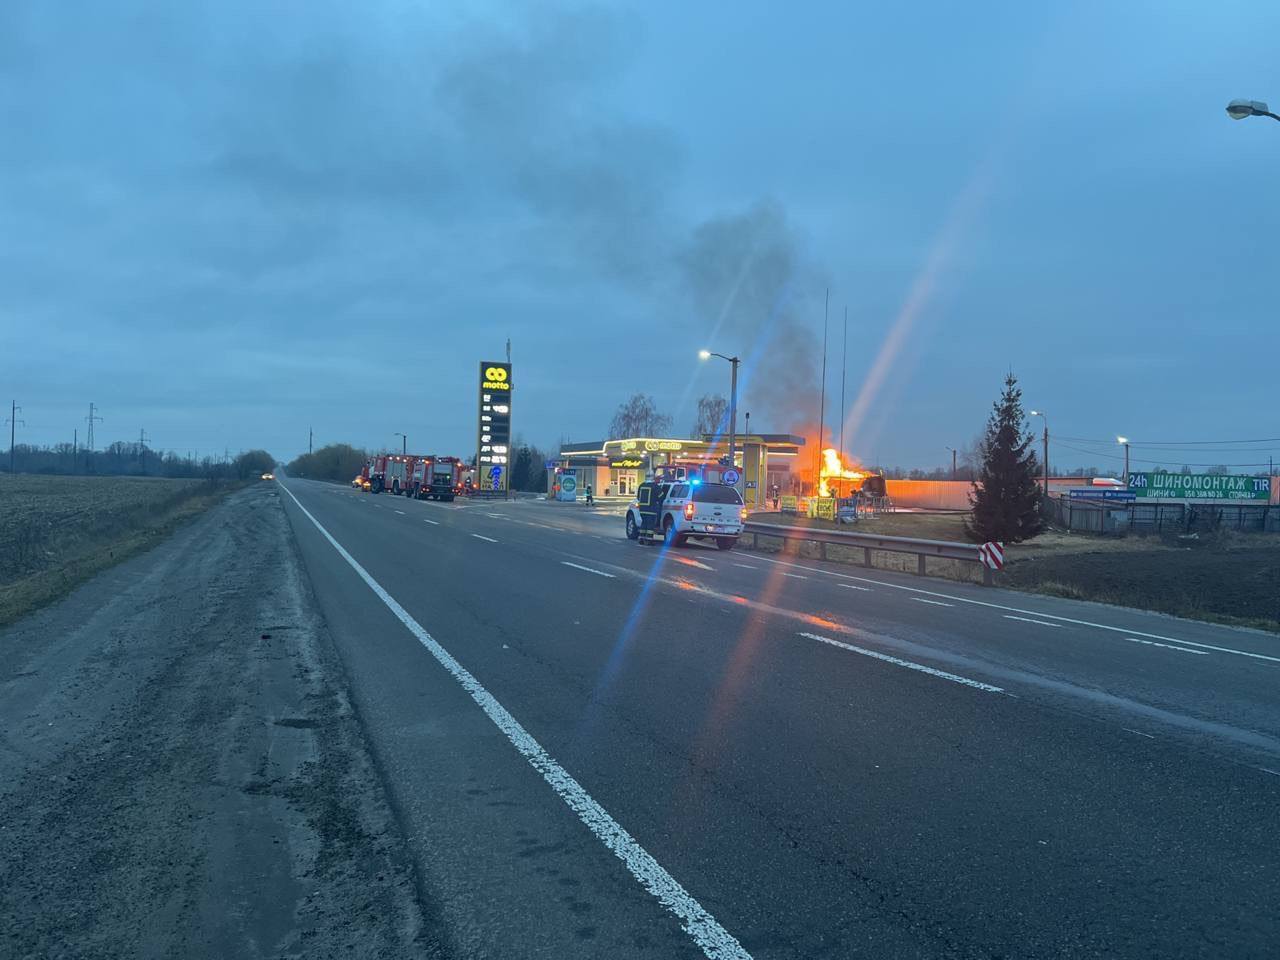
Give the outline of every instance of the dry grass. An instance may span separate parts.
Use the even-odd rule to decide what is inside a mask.
[[[243,484],[231,481],[116,477],[64,477],[29,475],[0,475],[0,625],[7,624],[62,595],[95,574],[151,546],[169,534],[177,525],[206,509]]]

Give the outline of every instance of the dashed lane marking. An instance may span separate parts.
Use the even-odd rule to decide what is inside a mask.
[[[1060,628],[1061,624],[1025,617],[1010,615],[1005,615],[1005,619],[1035,624],[1052,628]]]
[[[400,515],[405,515],[405,512],[401,510],[397,509],[393,511]]]
[[[912,597],[911,599],[917,602],[946,607],[952,607],[954,604],[917,597]]]
[[[832,646],[919,672],[988,692],[1003,693],[1003,688],[998,687],[965,677],[875,651],[853,645],[814,633],[802,632],[800,636],[821,642]]]
[[[683,929],[711,960],[751,960],[750,953],[723,927],[536,741],[534,737],[347,552],[286,487],[293,502],[368,586],[444,668],[453,676],[504,735],[600,842],[622,861],[630,873],[664,908],[679,918]]]
[[[433,520],[425,518],[423,518],[423,522],[428,524],[435,525],[440,525],[438,521]]]
[[[610,573],[579,564],[568,561],[560,561],[563,565],[604,577],[609,578],[616,578],[615,574]]]
[[[853,584],[839,583],[836,585],[843,588],[866,592],[872,592],[869,588]]]
[[[1160,643],[1155,641],[1131,637],[1127,637],[1126,640],[1145,645],[1197,655],[1209,655],[1208,651],[1191,649],[1173,644]]]
[[[499,541],[493,538],[475,533],[470,533],[472,537],[493,543],[498,543]]]

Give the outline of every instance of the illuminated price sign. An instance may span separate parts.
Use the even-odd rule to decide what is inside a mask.
[[[484,360],[480,365],[477,476],[477,485],[484,489],[504,492],[508,490],[510,464],[512,381],[511,364]]]

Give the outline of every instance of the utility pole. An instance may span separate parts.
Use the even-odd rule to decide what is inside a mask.
[[[815,496],[819,495],[821,488],[821,474],[825,405],[825,381],[827,358],[828,325],[829,311],[829,286],[826,291],[824,302],[824,322],[823,355],[820,395],[819,426],[815,463]]]
[[[1049,494],[1049,434],[1047,422],[1047,416],[1044,411],[1032,410],[1030,414],[1041,418],[1043,422],[1043,476],[1044,496],[1047,498]]]
[[[312,428],[309,428],[309,435],[308,452],[310,455],[313,451],[313,446],[314,432]]]
[[[139,462],[144,476],[146,472],[145,449],[145,444],[150,438],[146,437],[145,428],[141,428],[138,445],[138,452]]]
[[[839,442],[839,452],[842,465],[844,464],[844,425],[847,414],[845,404],[845,388],[847,373],[847,304],[844,308],[843,338],[842,347],[842,365]]]
[[[78,454],[78,428],[73,428],[73,452],[72,473],[74,474],[77,468]]]
[[[88,423],[88,429],[86,449],[88,453],[92,453],[95,447],[94,428],[95,421],[101,421],[104,419],[96,414],[96,405],[91,402],[87,419]]]
[[[19,422],[25,427],[25,421],[18,421],[17,414],[22,410],[14,400],[11,404],[11,416],[8,421],[11,428],[10,459],[10,466],[9,470],[10,474],[15,474],[15,443],[16,427]]]
[[[957,479],[957,452],[956,448],[946,447],[952,454],[952,463],[951,480],[954,481]]]

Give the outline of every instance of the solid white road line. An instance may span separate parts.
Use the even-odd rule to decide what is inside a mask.
[[[859,581],[913,593],[921,593],[954,601],[992,609],[1003,610],[1080,626],[1084,626],[1129,635],[1128,640],[1134,636],[1222,652],[1280,664],[1280,657],[1171,637],[1037,611],[937,592],[895,583],[868,578],[761,557],[766,562],[795,568],[839,578]]]
[[[905,660],[882,653],[853,645],[814,633],[802,632],[801,636],[879,660],[985,691],[996,693],[1005,692],[1001,688],[914,662]]]
[[[869,588],[847,583],[836,583],[837,586],[858,591],[871,592]]]
[[[431,519],[423,518],[423,522],[433,525],[439,525],[439,522]]]
[[[785,577],[796,579],[808,579],[808,577],[801,575],[793,574],[784,572],[782,575]]]
[[[951,607],[955,605],[939,601],[916,597],[912,597],[911,599],[917,602],[933,605],[936,605],[946,607]]]
[[[568,561],[561,561],[561,564],[604,577],[611,578],[616,578],[615,574],[610,573]]]
[[[1041,620],[1034,619],[1026,617],[1011,615],[1005,615],[1005,619],[1007,619],[1035,624],[1053,628],[1060,628],[1062,624],[1053,623]]]
[[[642,886],[656,898],[663,907],[681,919],[683,928],[709,959],[716,960],[751,960],[749,953],[562,767],[557,763],[520,723],[367,572],[293,495],[285,488],[300,510],[379,598],[447,671],[454,677],[521,754],[600,841],[619,858]]]
[[[474,533],[469,534],[475,538],[483,540],[488,542],[495,543],[500,542],[494,538]]]
[[[1209,655],[1208,651],[1191,649],[1185,647],[1148,640],[1131,637],[1125,638],[1132,642],[1197,655]]]
[[[740,563],[735,562],[733,565],[740,568],[754,570],[759,568],[752,565]]]

